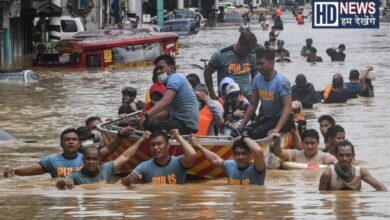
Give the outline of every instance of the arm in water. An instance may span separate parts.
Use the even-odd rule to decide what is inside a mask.
[[[326,190],[330,190],[330,186],[332,177],[332,174],[330,168],[328,167],[322,174],[320,178],[319,189],[321,191]]]
[[[74,187],[74,181],[71,179],[61,179],[63,180],[59,180],[56,184],[56,187],[59,189],[73,189]]]
[[[5,168],[3,174],[5,178],[8,178],[14,176],[14,175],[23,176],[40,175],[45,173],[46,172],[43,168],[39,163],[36,163],[26,166],[19,167],[14,169],[15,168]]]
[[[378,191],[387,191],[386,187],[372,176],[371,175],[366,169],[362,168],[361,169],[361,176],[362,180],[369,184]]]

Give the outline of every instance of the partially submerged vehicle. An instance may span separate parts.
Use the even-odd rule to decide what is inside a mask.
[[[176,19],[187,18],[192,19],[195,23],[197,26],[202,27],[207,23],[207,18],[206,20],[200,12],[199,12],[187,9],[177,9],[173,11],[173,13]]]
[[[26,83],[35,82],[39,81],[39,77],[37,73],[36,73],[32,70],[1,70],[0,73],[0,82],[5,82],[18,83],[16,82],[22,83]]]
[[[184,35],[197,34],[199,30],[199,28],[194,21],[194,20],[186,18],[187,19],[172,19],[164,22],[164,24],[160,31],[161,32],[173,32],[179,35]]]
[[[229,136],[203,136],[199,138],[199,143],[215,153],[225,160],[229,159],[233,159],[232,148],[233,139]],[[187,173],[194,177],[201,178],[208,178],[206,179],[225,177],[225,175],[222,169],[215,166],[209,161],[199,152],[197,152],[195,164],[192,168],[188,169]],[[98,125],[98,129],[101,133],[106,143],[107,143],[114,139],[117,135],[117,132],[124,126],[134,124],[134,120],[139,114],[139,112],[130,114],[127,118],[123,118]],[[144,161],[151,159],[150,155],[150,151],[147,143],[143,143],[137,152],[120,172],[122,174],[130,173],[137,165]],[[273,142],[273,137],[269,137],[255,141],[261,145],[265,158],[267,167],[278,167],[280,161],[271,151],[271,146]],[[142,135],[143,131],[137,130],[129,137],[131,138],[122,141],[119,148],[107,160],[113,160],[139,139]],[[171,155],[178,156],[183,154],[183,151],[180,145],[174,140],[170,140],[170,147],[169,152]],[[281,141],[283,148],[290,148],[292,144],[291,134],[283,134]],[[184,139],[189,137],[184,135]]]
[[[50,44],[50,47],[43,47],[37,50],[36,56],[33,62],[34,66],[51,67],[90,68],[88,67],[98,68],[102,68],[115,65],[138,66],[145,66],[159,56],[163,54],[175,55],[179,53],[178,46],[178,35],[174,33],[161,33],[151,32],[149,33],[114,29],[116,30],[103,30],[82,32],[75,35],[73,39],[61,40]]]

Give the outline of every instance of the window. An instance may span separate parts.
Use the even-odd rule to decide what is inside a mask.
[[[76,32],[78,31],[77,26],[75,21],[71,20],[61,20],[62,33],[63,32]]]

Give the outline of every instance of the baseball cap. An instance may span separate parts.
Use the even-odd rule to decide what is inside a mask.
[[[228,95],[235,92],[241,92],[239,85],[236,83],[233,83],[229,84],[226,88],[226,94]]]

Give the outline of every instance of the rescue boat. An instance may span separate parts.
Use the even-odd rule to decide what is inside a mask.
[[[200,144],[204,146],[208,149],[217,154],[222,158],[226,160],[233,159],[232,149],[233,139],[229,136],[202,136],[198,138]],[[209,179],[225,177],[223,170],[215,166],[202,155],[201,152],[197,151],[195,165],[186,172],[190,175],[199,178],[204,178]],[[101,132],[105,142],[107,144],[117,136],[118,131],[122,128],[120,125],[127,124],[132,124],[135,116],[139,114],[138,112],[131,114],[127,117],[108,122],[98,125],[98,130]],[[120,170],[119,174],[128,174],[139,164],[144,161],[151,159],[149,148],[146,142],[144,142],[136,153],[124,167]],[[266,164],[268,168],[274,168],[279,167],[280,159],[271,152],[271,147],[273,143],[273,137],[265,137],[267,138],[256,140],[256,142],[261,145],[265,158]],[[137,130],[131,135],[127,139],[123,139],[119,147],[107,160],[114,160],[119,156],[142,136],[143,131]],[[170,155],[178,156],[183,154],[183,151],[176,141],[177,140],[170,140],[170,146],[169,151]],[[281,141],[283,148],[291,148],[292,144],[292,138],[290,132],[282,135]],[[189,137],[184,135],[183,137],[187,138]]]

